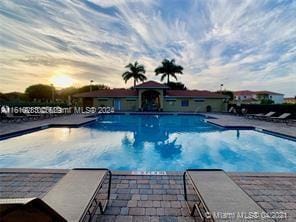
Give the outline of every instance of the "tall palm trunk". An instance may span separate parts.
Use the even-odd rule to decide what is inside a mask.
[[[134,77],[134,90],[136,86],[136,79]]]
[[[167,83],[168,85],[170,81],[169,80],[169,74],[167,74]]]

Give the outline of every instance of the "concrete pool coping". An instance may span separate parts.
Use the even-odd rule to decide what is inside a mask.
[[[126,176],[124,175],[135,176],[163,176],[167,175],[171,176],[178,175],[183,175],[185,171],[142,171],[134,170],[136,171],[128,170],[111,170],[112,174]],[[35,168],[0,168],[0,173],[51,173],[64,174],[68,173],[71,169],[65,169]],[[236,172],[228,171],[230,172],[225,171],[228,175],[237,176],[241,176],[241,175],[249,177],[274,177],[272,176],[281,177],[295,177],[296,173],[286,172]]]

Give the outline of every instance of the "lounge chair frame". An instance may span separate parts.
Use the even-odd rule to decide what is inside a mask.
[[[194,216],[195,211],[197,211],[200,218],[204,221],[214,222],[214,221],[213,217],[208,208],[198,189],[194,183],[191,183],[196,194],[197,194],[199,201],[200,202],[194,203],[192,210],[191,210],[189,205],[188,202],[187,194],[186,181],[186,174],[189,178],[190,176],[190,175],[186,173],[189,171],[224,171],[220,169],[187,169],[183,174],[184,195],[184,198],[185,200],[191,216]],[[205,212],[203,216],[202,212]]]
[[[100,213],[103,214],[104,214],[105,211],[107,206],[110,199],[111,187],[112,176],[112,172],[109,169],[105,168],[75,168],[72,170],[106,170],[107,172],[107,173],[101,181],[96,190],[94,194],[90,200],[88,205],[84,211],[80,220],[81,222],[88,214],[89,218],[88,221],[90,222],[98,208],[100,209]],[[108,186],[107,199],[106,199],[103,204],[102,202],[97,200],[96,197],[98,193],[101,189],[103,184],[103,182],[107,174],[109,174]],[[91,212],[91,208],[93,207],[93,209]]]
[[[47,211],[51,216],[54,221],[59,222],[66,222],[66,220],[59,214],[43,201],[41,199],[37,198],[18,198],[14,200],[24,201],[23,202],[23,203],[19,203],[19,205],[14,207],[11,207],[3,212],[2,212],[0,216],[3,217],[12,212],[17,208],[24,209],[28,206],[24,205],[27,204],[29,206],[34,207],[39,210],[43,211]],[[17,202],[14,203],[17,204]],[[7,200],[9,200],[8,198]],[[20,204],[24,204],[22,205]]]

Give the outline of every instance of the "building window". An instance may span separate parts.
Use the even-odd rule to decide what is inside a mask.
[[[193,101],[197,102],[204,102],[206,100],[202,99],[197,99]]]
[[[175,99],[166,99],[166,103],[167,101],[169,105],[174,106],[176,101]]]
[[[188,107],[189,105],[189,100],[182,100],[181,102],[181,106],[184,107]]]

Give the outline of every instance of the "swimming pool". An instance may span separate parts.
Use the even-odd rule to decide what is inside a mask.
[[[296,142],[251,130],[228,130],[206,123],[202,116],[190,115],[107,115],[99,117],[98,121],[79,128],[51,128],[0,141],[0,167],[49,168],[99,167],[105,167],[115,170],[145,170],[152,171],[156,170],[167,171],[184,170],[188,168],[221,168],[227,171],[272,172],[296,172]]]

